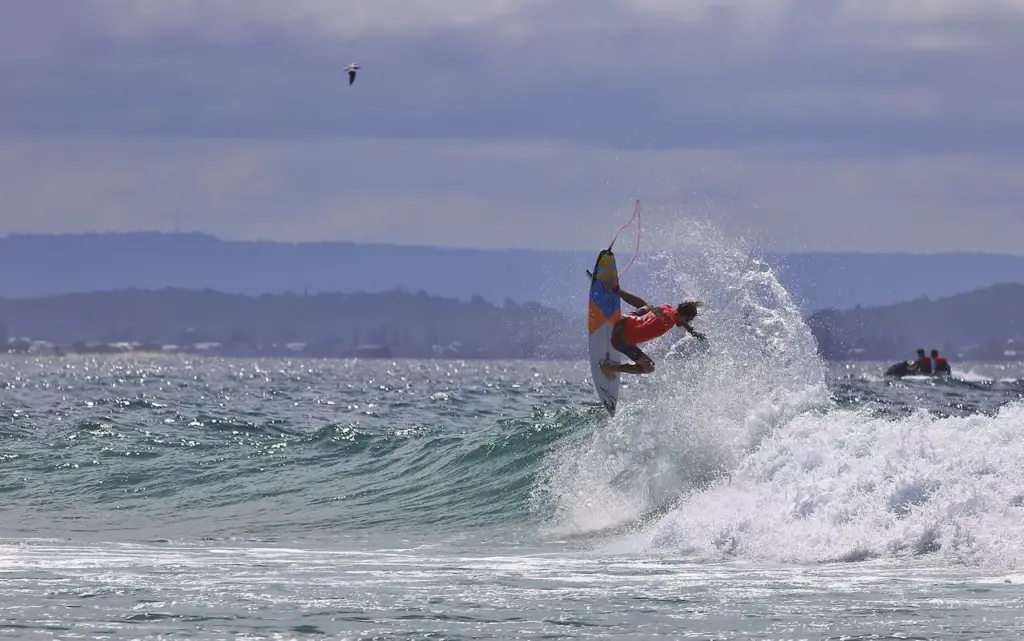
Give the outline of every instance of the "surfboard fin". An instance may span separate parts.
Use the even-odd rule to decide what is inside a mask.
[[[611,365],[616,365],[619,363],[616,363],[610,359],[610,355],[606,354],[606,358],[599,362],[599,366],[606,379],[613,380],[619,376],[619,372],[615,371],[606,371],[605,367]]]

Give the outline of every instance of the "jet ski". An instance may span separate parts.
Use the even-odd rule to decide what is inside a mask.
[[[892,365],[882,374],[887,377],[900,377],[907,376],[913,373],[912,367],[913,363],[906,361],[901,361]]]
[[[930,374],[920,374],[915,370],[913,362],[905,361],[892,364],[884,373],[883,376],[888,377],[900,378],[908,376],[935,377],[942,378],[951,376],[951,372],[947,372],[943,371]]]

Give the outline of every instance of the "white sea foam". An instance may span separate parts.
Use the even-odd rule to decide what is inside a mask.
[[[714,487],[692,495],[652,528],[621,543],[635,549],[709,556],[733,556],[752,560],[802,563],[929,555],[944,562],[1005,569],[1024,568],[1024,421],[1024,406],[1012,403],[993,416],[936,418],[923,411],[899,420],[875,418],[856,411],[834,410],[825,415],[802,414],[766,438],[729,476]]]

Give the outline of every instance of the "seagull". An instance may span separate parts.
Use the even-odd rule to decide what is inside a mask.
[[[349,76],[349,85],[353,84],[355,79],[357,70],[360,69],[360,66],[353,62],[346,68]]]

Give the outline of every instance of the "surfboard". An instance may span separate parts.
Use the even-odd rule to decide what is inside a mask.
[[[621,315],[621,298],[609,288],[609,284],[617,283],[618,277],[615,257],[611,249],[601,251],[596,260],[594,270],[590,274],[591,279],[588,303],[588,348],[593,380],[599,400],[610,414],[614,415],[617,405],[620,383],[620,374],[615,374],[609,380],[601,370],[600,364],[604,361],[622,362],[622,355],[611,346],[612,328]]]

